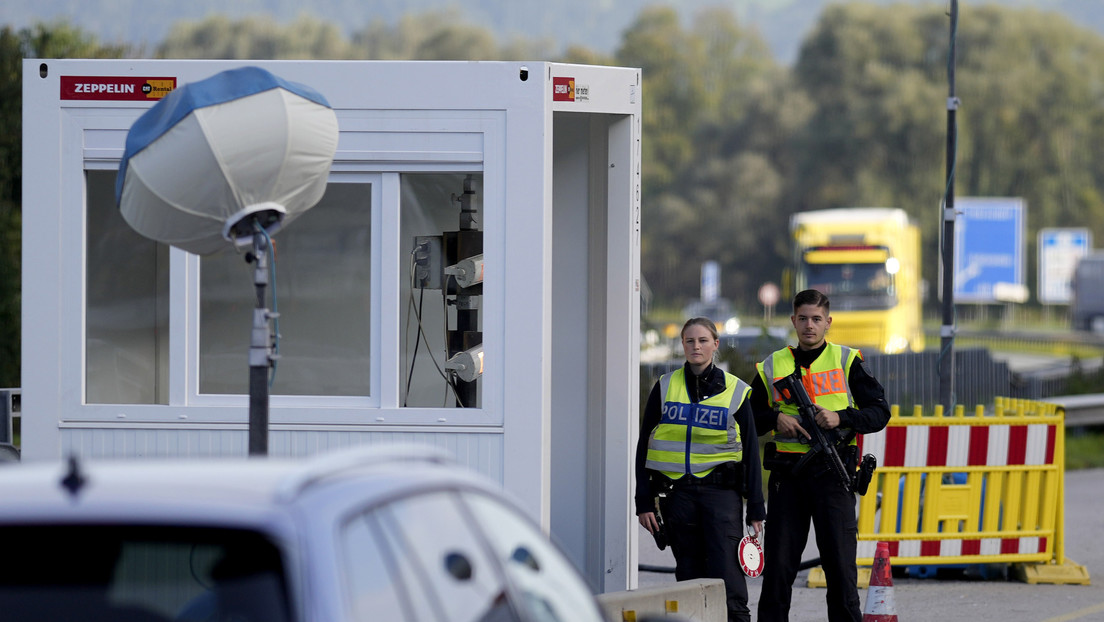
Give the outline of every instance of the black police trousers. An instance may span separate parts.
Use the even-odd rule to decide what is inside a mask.
[[[738,545],[743,536],[742,499],[733,486],[699,481],[688,475],[678,482],[659,503],[665,524],[665,529],[676,563],[676,579],[680,581],[701,578],[721,578],[725,583],[729,621],[750,622],[747,587],[744,575],[738,564],[737,551]]]
[[[830,622],[861,622],[862,616],[857,586],[857,523],[855,494],[844,488],[832,472],[813,463],[800,476],[775,470],[771,472],[768,484],[762,587],[758,607],[758,621],[763,622],[780,622],[788,620],[793,585],[807,541],[810,521],[813,525],[822,568],[825,572],[827,617]]]

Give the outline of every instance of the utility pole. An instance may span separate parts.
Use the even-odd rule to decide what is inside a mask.
[[[941,344],[938,366],[940,389],[940,402],[943,406],[945,414],[952,414],[954,406],[954,342],[955,330],[954,283],[954,233],[955,229],[954,190],[957,133],[956,112],[960,102],[955,94],[955,53],[958,12],[958,0],[950,0],[950,31],[948,65],[949,94],[947,100],[946,182],[942,213],[942,305]]]

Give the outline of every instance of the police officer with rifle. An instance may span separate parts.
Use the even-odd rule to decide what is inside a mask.
[[[850,440],[856,436],[853,429],[842,435],[838,427],[832,430],[824,430],[815,422],[819,410],[808,395],[802,382],[799,367],[795,372],[774,382],[774,387],[781,395],[785,403],[797,405],[803,431],[812,431],[809,440],[809,449],[800,456],[790,469],[790,473],[801,474],[816,458],[826,463],[843,488],[865,496],[876,465],[876,460],[872,454],[866,454],[860,463],[858,471],[848,467],[840,456],[837,446],[850,450]]]
[[[883,388],[866,366],[859,350],[826,341],[831,320],[828,296],[817,290],[805,290],[795,295],[791,320],[797,334],[798,346],[779,350],[757,365],[758,375],[753,379],[751,401],[758,432],[773,434],[764,451],[763,466],[770,470],[767,495],[763,581],[758,608],[758,621],[787,621],[794,582],[812,523],[827,585],[827,620],[861,622],[862,616],[857,587],[857,524],[855,492],[864,493],[874,469],[873,456],[859,461],[856,435],[881,431],[891,417]]]

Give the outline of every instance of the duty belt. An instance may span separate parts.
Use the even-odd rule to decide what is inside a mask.
[[[692,474],[688,474],[676,480],[671,481],[674,487],[709,485],[718,486],[729,486],[734,483],[734,479],[731,468],[728,468],[724,465],[720,465],[708,474],[702,477],[698,477]]]

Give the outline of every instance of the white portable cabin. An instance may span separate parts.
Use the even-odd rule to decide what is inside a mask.
[[[269,385],[269,454],[302,455],[360,443],[414,442],[442,446],[474,469],[500,481],[540,521],[601,593],[636,587],[636,548],[631,486],[639,403],[639,286],[641,73],[638,69],[530,62],[25,60],[23,65],[23,231],[22,458],[29,461],[70,455],[113,458],[202,457],[246,454],[249,416],[248,353],[254,295],[251,266],[234,250],[202,257],[143,238],[128,227],[115,202],[115,181],[130,126],[168,90],[251,64],[322,93],[336,112],[340,135],[325,194],[318,204],[275,235],[272,311],[278,312],[279,357]],[[484,369],[459,381],[445,358],[476,343],[482,346]],[[486,280],[462,289],[442,268],[479,253]]]

